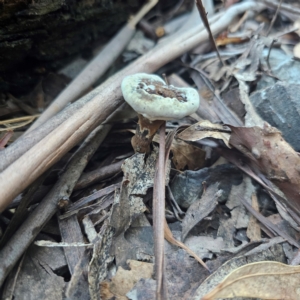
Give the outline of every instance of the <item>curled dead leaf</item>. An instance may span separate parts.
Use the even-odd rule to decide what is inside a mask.
[[[204,167],[205,163],[205,151],[199,148],[192,145],[186,143],[186,142],[178,140],[179,139],[174,139],[171,148],[172,153],[173,151],[173,156],[172,160],[177,170],[184,170],[186,166],[187,166],[189,170],[195,170]]]
[[[226,130],[223,126],[218,124],[214,124],[207,120],[203,121],[200,121],[189,127],[176,136],[179,138],[185,141],[197,141],[201,140],[205,138],[211,138],[223,140],[223,141],[229,149],[230,148],[232,147],[229,145],[230,131]]]
[[[299,284],[300,276],[300,266],[290,266],[278,262],[264,261],[263,262],[251,263],[238,268],[231,273],[213,290],[202,298],[202,300],[208,300],[220,298],[246,297],[266,299],[277,299],[294,300],[300,298],[300,288]]]

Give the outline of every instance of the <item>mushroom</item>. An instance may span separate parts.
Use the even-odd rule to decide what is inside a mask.
[[[127,76],[123,80],[121,86],[122,93],[125,100],[138,114],[139,121],[138,121],[136,133],[131,142],[135,152],[145,153],[149,153],[150,149],[150,145],[155,134],[160,127],[165,121],[175,119],[180,119],[193,113],[198,109],[200,102],[198,91],[192,88],[179,88],[171,85],[167,85],[163,79],[156,75],[141,73]]]

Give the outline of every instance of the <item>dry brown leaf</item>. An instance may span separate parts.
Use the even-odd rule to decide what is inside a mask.
[[[187,167],[190,170],[195,170],[204,167],[205,163],[205,158],[206,152],[201,149],[178,139],[174,138],[172,142],[171,149],[171,150],[173,154],[172,162],[173,162],[177,170],[183,170]],[[159,143],[159,139],[158,135],[154,135],[153,141]]]
[[[186,166],[187,166],[189,170],[195,170],[204,167],[205,161],[205,151],[199,148],[192,145],[186,143],[186,142],[178,140],[179,139],[174,139],[171,148],[172,153],[173,151],[173,156],[172,160],[177,170],[184,170]]]
[[[178,138],[183,140],[186,141],[198,141],[205,138],[211,138],[223,140],[227,147],[231,148],[229,144],[230,132],[226,131],[226,130],[223,126],[218,124],[214,124],[207,120],[205,120],[196,123],[183,131],[179,134],[177,136]]]
[[[275,128],[264,122],[264,127],[250,127],[252,128],[228,126],[231,128],[232,132],[229,143],[249,158],[255,169],[257,168],[273,183],[281,189],[289,201],[287,204],[293,210],[300,215],[300,157],[288,143],[283,138],[280,132]]]
[[[153,264],[134,260],[128,260],[127,262],[131,270],[125,270],[121,267],[119,267],[115,275],[109,283],[105,281],[101,283],[101,294],[103,297],[103,299],[110,299],[112,295],[116,298],[113,299],[128,299],[126,295],[134,286],[141,278],[151,278],[153,271]],[[107,295],[107,298],[104,297]]]
[[[276,299],[295,300],[300,298],[300,288],[299,284],[300,278],[300,266],[290,266],[278,262],[264,261],[263,262],[251,263],[238,268],[231,273],[213,290],[202,298],[202,300],[208,300],[220,298],[246,297],[266,299]]]

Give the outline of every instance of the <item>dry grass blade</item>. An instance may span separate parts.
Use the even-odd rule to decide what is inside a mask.
[[[5,131],[9,131],[23,127],[29,124],[35,120],[40,115],[35,115],[31,116],[27,116],[0,121],[0,125],[7,127],[5,128],[0,128],[0,132]]]
[[[279,4],[278,5],[274,16],[273,17],[269,27],[267,31],[266,36],[268,36],[275,22],[279,12],[280,8],[282,4],[282,0],[280,0]]]
[[[262,262],[252,263],[241,267],[235,270],[230,274],[212,291],[203,297],[202,300],[208,300],[220,298],[246,297],[266,299],[281,299],[292,300],[299,299],[300,295],[299,285],[300,275],[300,266],[290,266],[277,262],[262,261]]]

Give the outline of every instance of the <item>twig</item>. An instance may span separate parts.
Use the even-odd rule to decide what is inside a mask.
[[[28,105],[22,101],[16,98],[12,95],[9,92],[8,94],[9,98],[13,101],[12,102],[22,109],[23,111],[30,115],[34,115],[38,114],[38,113],[37,109],[35,109]]]
[[[35,182],[30,185],[22,195],[22,197],[21,201],[16,210],[1,239],[0,240],[0,249],[2,248],[9,239],[16,231],[19,227],[20,225],[30,212],[27,209],[27,208],[31,202],[34,194],[37,190],[42,184],[48,173],[49,172],[45,172],[43,175],[38,178]]]
[[[58,208],[58,203],[60,199],[68,199],[77,181],[90,158],[104,139],[111,127],[111,125],[101,125],[92,132],[81,146],[75,153],[70,160],[64,172],[51,190],[38,206],[26,220],[0,252],[0,286],[2,285],[5,278],[26,249],[29,247],[31,243],[49,219],[54,215]]]
[[[266,61],[268,65],[268,67],[271,71],[271,66],[269,60],[271,52],[272,49],[274,44],[277,40],[273,39],[269,47],[267,56]]]
[[[281,2],[279,2],[275,13],[272,19],[269,27],[266,33],[266,36],[268,36],[275,22],[279,12],[280,8],[282,4],[282,0],[279,1]]]
[[[216,44],[208,21],[206,12],[204,7],[202,3],[202,0],[196,0],[196,4],[201,18],[203,23],[209,34],[210,39],[216,52],[221,63],[225,66],[225,63],[222,58],[218,50],[218,48]]]
[[[153,216],[154,244],[155,264],[156,286],[156,299],[160,300],[164,299],[164,290],[166,290],[164,287],[164,233],[165,211],[165,167],[166,163],[165,154],[165,127],[166,125],[164,121],[160,129],[159,136],[160,136],[158,160],[154,186],[153,197]]]
[[[287,3],[282,3],[281,5],[281,9],[288,12],[295,14],[300,14],[300,9]],[[279,2],[272,0],[262,0],[262,2],[268,5],[269,5],[274,8],[278,8],[279,4]]]
[[[121,160],[121,161],[115,163],[104,167],[99,168],[93,171],[83,174],[78,181],[74,188],[74,190],[79,190],[98,182],[104,179],[108,178],[121,171],[121,166],[124,161],[125,160]]]
[[[98,93],[95,97],[78,110],[64,122],[36,144],[0,174],[0,188],[2,195],[0,202],[0,212],[22,191],[47,169],[56,162],[68,151],[80,141],[99,124],[103,122],[107,117],[111,113],[121,104],[121,92],[120,87],[122,79],[127,75],[139,72],[146,72],[151,73],[180,55],[188,51],[207,39],[207,32],[203,30],[203,26],[198,26],[192,29],[161,45],[135,61],[134,63],[113,76],[104,83],[97,89]],[[254,2],[247,1],[230,7],[222,17],[218,16],[218,21],[210,26],[213,33],[219,32],[225,29],[236,16],[247,10],[264,8],[264,6]]]
[[[287,241],[292,245],[298,248],[300,248],[300,246],[296,240],[287,233],[283,231],[275,225],[265,217],[258,212],[254,209],[253,210],[252,206],[243,198],[240,199],[241,202],[251,214],[257,218],[257,220],[267,227],[271,232],[275,232],[275,233],[283,238]]]
[[[184,32],[195,26],[199,25],[201,23],[201,19],[199,19],[199,14],[196,3],[195,4],[191,13],[189,17],[180,28],[179,30],[172,34],[176,34]],[[214,13],[214,1],[212,0],[203,0],[204,5],[206,9],[208,17],[211,17]]]
[[[27,116],[16,118],[0,121],[0,125],[6,126],[6,128],[0,128],[0,132],[3,131],[10,131],[13,129],[15,129],[26,126],[27,125],[34,121],[34,119],[38,117],[40,115],[33,115],[31,116]],[[15,123],[18,123],[15,125],[11,125]]]
[[[121,53],[131,39],[135,32],[135,26],[139,21],[159,0],[151,0],[133,17],[128,22],[111,40],[101,51],[82,71],[68,86],[51,104],[42,114],[38,120],[26,131],[29,132],[38,127],[60,111],[69,103],[77,99],[91,86],[101,77]]]

